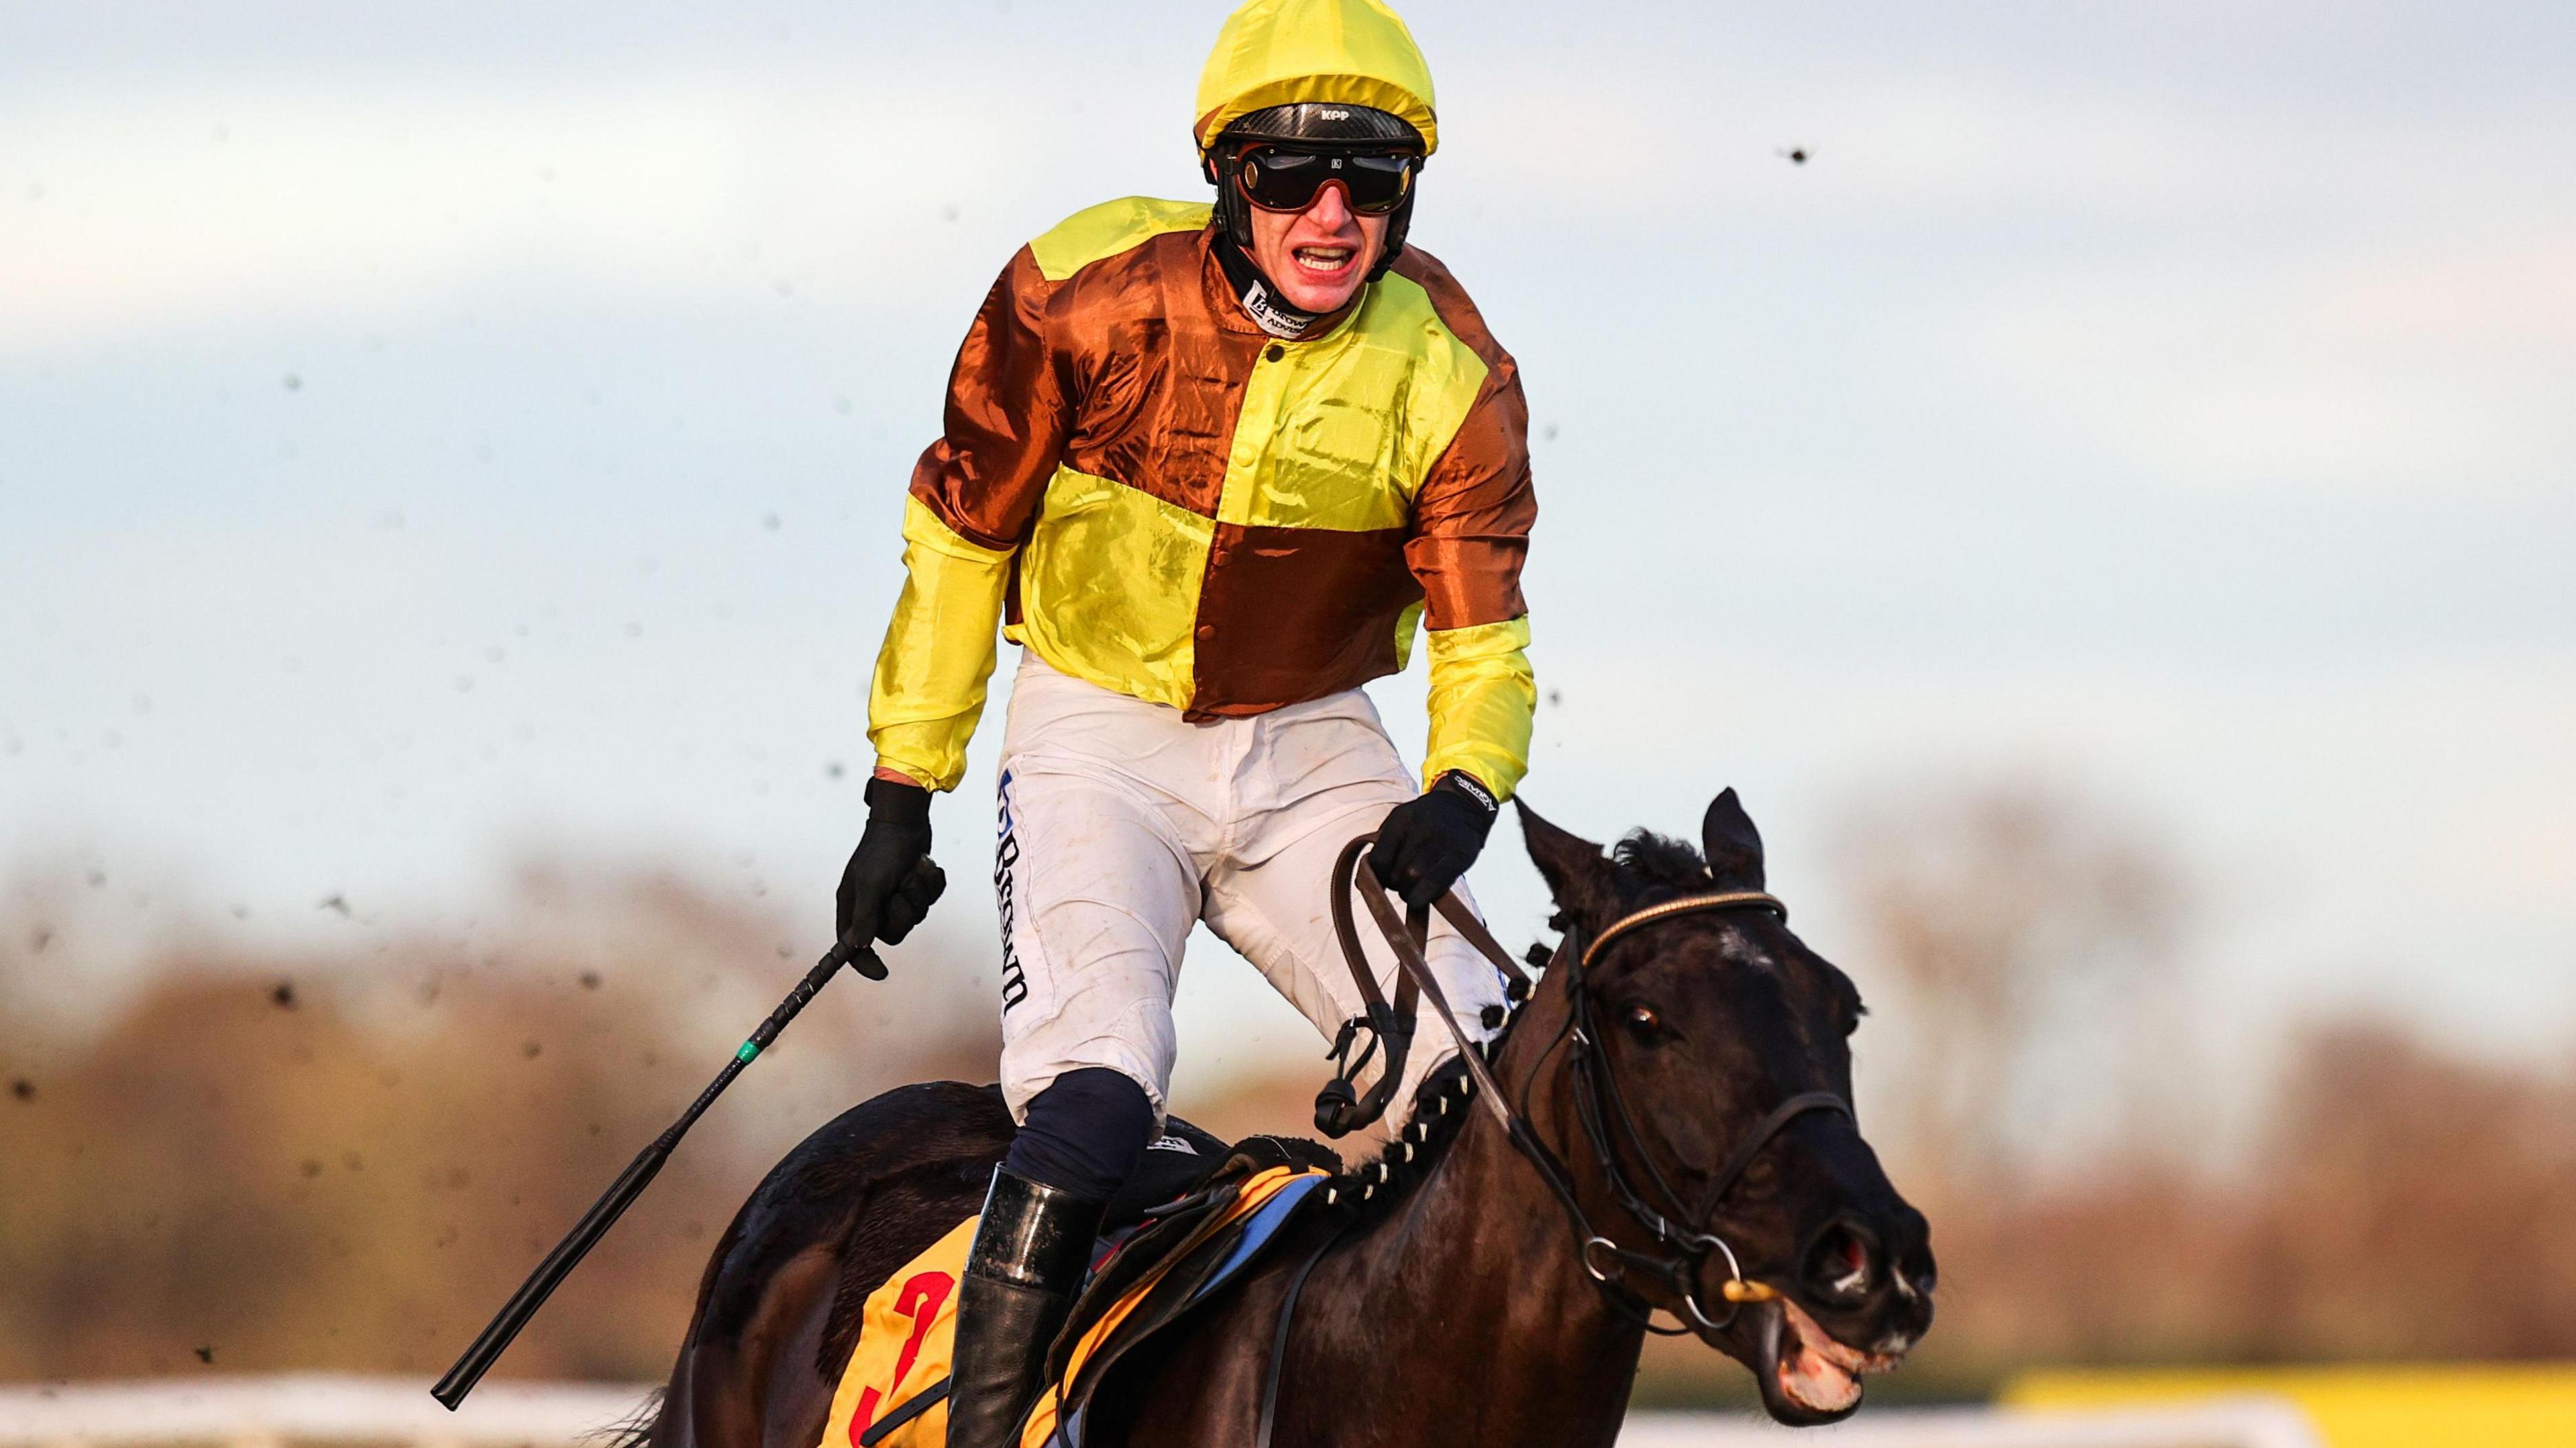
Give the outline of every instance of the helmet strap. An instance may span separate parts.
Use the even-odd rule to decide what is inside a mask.
[[[1379,256],[1373,265],[1367,279],[1373,282],[1384,276],[1404,250],[1417,192],[1408,193],[1397,208],[1389,216]]]

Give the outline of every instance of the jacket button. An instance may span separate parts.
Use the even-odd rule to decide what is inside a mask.
[[[1280,344],[1274,343],[1268,346],[1265,353],[1266,359],[1273,362],[1281,361],[1284,356],[1284,349]]]
[[[1194,631],[1196,639],[1203,641],[1211,640],[1214,636],[1216,631],[1213,625],[1201,624]]]

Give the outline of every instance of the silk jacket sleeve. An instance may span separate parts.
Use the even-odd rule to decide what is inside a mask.
[[[1536,512],[1526,445],[1526,406],[1513,362],[1499,354],[1474,404],[1416,497],[1413,535],[1406,547],[1407,563],[1424,590],[1429,666],[1429,741],[1423,770],[1426,784],[1452,769],[1466,770],[1502,798],[1510,795],[1526,772],[1536,700],[1534,678],[1525,653],[1531,633],[1518,579]]]
[[[906,578],[876,663],[870,692],[869,733],[879,764],[940,791],[959,783],[996,659],[996,637],[1014,560],[1058,462],[1071,422],[1064,381],[1048,337],[1046,310],[1052,287],[1023,247],[991,289],[961,348],[948,387],[943,436],[920,457],[906,499],[904,526]]]

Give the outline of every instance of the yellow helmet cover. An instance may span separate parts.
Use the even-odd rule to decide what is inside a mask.
[[[1422,135],[1426,155],[1438,148],[1433,87],[1428,67],[1403,20],[1379,0],[1248,0],[1226,20],[1199,81],[1194,135],[1203,153],[1234,120],[1268,107],[1303,102],[1339,102],[1386,111],[1409,123]]]

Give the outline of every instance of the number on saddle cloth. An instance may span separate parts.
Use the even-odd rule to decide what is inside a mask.
[[[1339,1162],[1316,1143],[1259,1137],[1220,1154],[1195,1149],[1215,1139],[1175,1119],[1171,1146],[1147,1152],[1147,1168],[1174,1161],[1159,1174],[1165,1194],[1144,1204],[1152,1210],[1111,1214],[1106,1259],[1098,1262],[1050,1359],[1050,1380],[1070,1384],[1073,1410],[1058,1424],[1058,1391],[1044,1393],[1023,1437],[1024,1448],[1079,1447],[1082,1406],[1107,1371],[1127,1352],[1235,1278],[1312,1202]],[[971,1216],[877,1287],[865,1303],[859,1337],[837,1387],[819,1448],[944,1448],[958,1278],[979,1219]],[[1168,1184],[1177,1180],[1183,1194],[1173,1202]]]

